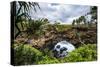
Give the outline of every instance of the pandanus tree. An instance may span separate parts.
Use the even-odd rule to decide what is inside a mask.
[[[78,23],[79,27],[81,22],[82,22],[82,18],[80,16],[78,19]]]
[[[36,35],[40,35],[44,33],[43,30],[44,30],[46,25],[49,23],[48,19],[47,19],[41,18],[43,19],[33,20],[29,20],[28,30],[27,28],[28,31],[26,32],[31,35],[32,34]]]
[[[81,24],[83,20],[83,16],[80,16],[79,18],[80,22]]]
[[[14,38],[16,38],[22,31],[20,29],[18,25],[18,22],[23,29],[23,24],[22,24],[23,19],[22,19],[23,17],[28,20],[28,19],[31,19],[29,12],[33,8],[36,13],[37,10],[36,7],[38,7],[40,9],[39,4],[35,2],[13,1],[13,2],[11,2],[11,21],[14,26],[14,29],[12,28],[12,32],[14,30]],[[16,32],[16,30],[19,32],[15,33]],[[14,29],[16,29],[15,31]]]
[[[85,22],[85,16],[81,16],[81,21],[85,23],[83,24],[87,24]]]
[[[79,27],[80,22],[77,18],[76,21],[77,27]]]
[[[80,16],[79,20],[80,18],[80,23],[84,22],[84,26],[86,24],[85,20],[86,20],[84,16]]]

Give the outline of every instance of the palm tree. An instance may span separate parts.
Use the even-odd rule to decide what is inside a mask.
[[[18,32],[17,33],[14,33],[14,36],[13,38],[16,38],[21,32],[20,27],[19,29],[18,24],[19,22],[21,26],[23,29],[23,27],[22,20],[23,22],[22,17],[23,17],[27,19],[31,19],[30,15],[29,14],[29,10],[33,8],[34,8],[35,13],[37,9],[36,10],[36,6],[40,9],[39,5],[37,4],[39,3],[34,2],[30,2],[18,1],[14,1],[12,2],[11,3],[11,18],[12,26],[13,24]],[[14,30],[14,32],[15,32],[15,31],[12,27],[12,32]],[[13,33],[11,34],[12,36]]]
[[[81,15],[78,19],[78,23],[80,27],[80,23],[82,22]]]
[[[84,16],[81,16],[80,19],[81,23],[84,22],[84,26],[86,24],[85,20],[86,20]]]
[[[79,24],[80,22],[77,18],[76,21],[77,27],[79,27]]]
[[[75,20],[73,20],[72,25],[75,26]]]
[[[87,23],[86,22],[85,16],[81,16],[82,20],[82,22],[83,20],[85,27]]]

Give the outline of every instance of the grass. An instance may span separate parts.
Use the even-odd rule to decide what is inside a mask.
[[[59,32],[66,31],[68,29],[72,28],[72,25],[55,25],[57,31]]]

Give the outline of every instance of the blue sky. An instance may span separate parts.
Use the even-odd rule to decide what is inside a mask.
[[[47,3],[39,3],[39,5],[41,9],[42,10],[37,10],[37,11],[35,14],[33,9],[30,13],[31,13],[31,16],[33,19],[46,18],[51,22],[49,23],[55,23],[53,22],[57,21],[63,24],[71,24],[73,19],[75,19],[79,17],[80,16],[84,15],[90,11],[90,6],[82,5],[71,5],[61,4]]]

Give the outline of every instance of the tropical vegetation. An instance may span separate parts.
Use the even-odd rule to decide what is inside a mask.
[[[12,55],[15,56],[11,59],[14,59],[13,64],[16,65],[21,65],[38,64],[45,64],[58,63],[75,62],[93,61],[96,61],[97,59],[97,7],[95,6],[91,6],[90,12],[85,15],[81,16],[78,18],[73,20],[72,24],[69,25],[65,24],[65,25],[55,21],[55,24],[50,24],[50,21],[46,18],[36,19],[32,19],[29,13],[31,8],[32,9],[33,9],[36,13],[38,9],[39,10],[41,11],[41,8],[38,3],[34,2],[33,2],[15,1],[11,3],[11,21],[14,27],[15,28],[10,31],[14,32],[10,34],[13,35],[13,34],[15,35],[10,37],[12,37],[11,44],[12,42],[11,49],[13,53]],[[74,45],[76,49],[74,51],[69,53],[68,56],[67,56],[63,58],[57,58],[53,56],[53,54],[52,50],[55,45],[56,44],[63,40],[64,40],[68,41]],[[89,22],[87,22],[86,17],[87,15],[91,15],[91,21]]]

